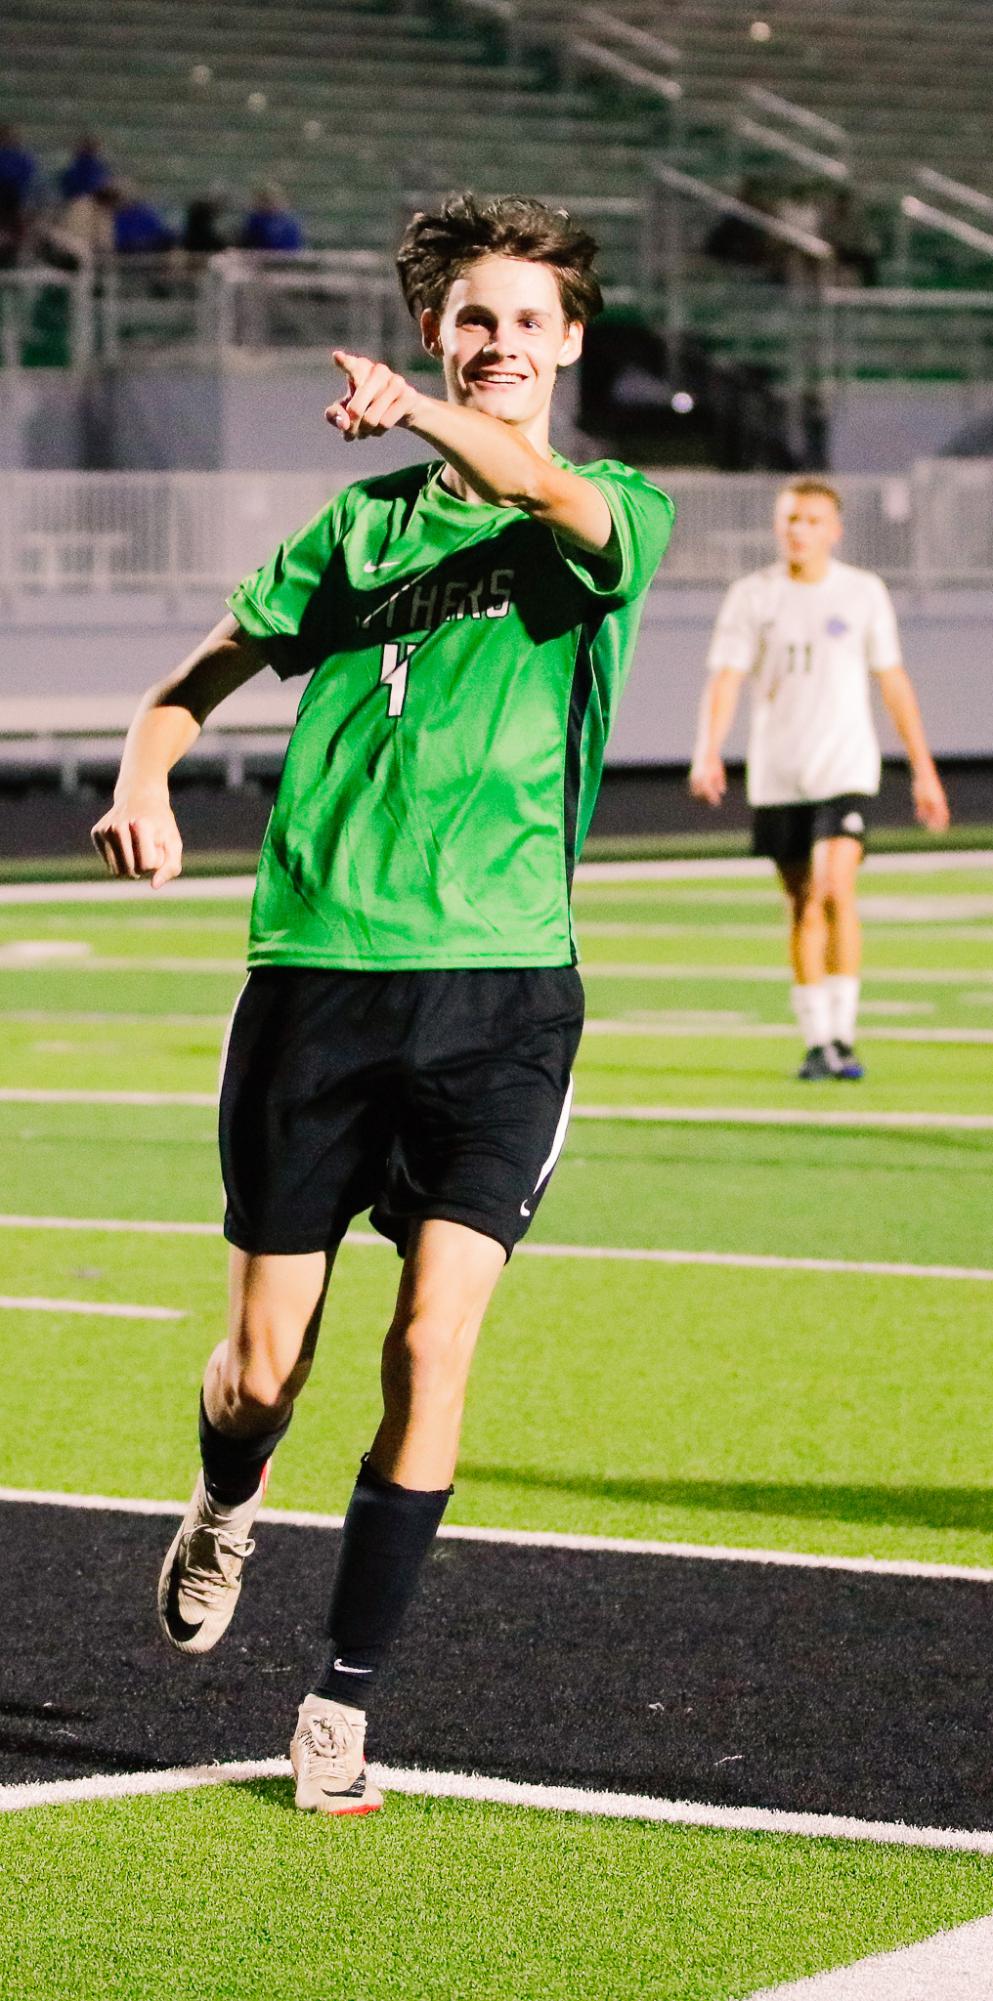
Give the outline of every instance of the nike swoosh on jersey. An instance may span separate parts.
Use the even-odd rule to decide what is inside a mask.
[[[365,574],[373,574],[387,570],[391,570],[399,566],[401,559],[396,559],[388,562],[374,563],[366,562],[363,567]]]

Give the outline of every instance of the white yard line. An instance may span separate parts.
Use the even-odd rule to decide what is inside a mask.
[[[708,982],[731,983],[783,983],[786,975],[778,965],[723,963],[715,964],[609,961],[600,961],[586,956],[581,960],[579,969],[584,979],[598,978]],[[870,966],[864,969],[863,985],[975,985],[981,988],[985,982],[993,983],[993,972],[986,969],[893,967]],[[72,968],[81,971],[95,962],[88,961]]]
[[[993,1115],[840,1109],[802,1109],[676,1106],[610,1106],[585,1104],[575,1107],[572,1118],[621,1123],[733,1125],[755,1126],[832,1127],[871,1130],[934,1130],[993,1131]]]
[[[24,941],[14,946],[0,946],[0,971],[9,972],[67,971],[79,975],[108,972],[150,974],[246,975],[244,957],[216,957],[181,955],[121,955],[91,954],[88,949],[78,957],[55,953],[52,944],[43,941]]]
[[[83,881],[0,884],[0,905],[111,903],[143,899],[150,908],[173,902],[249,898],[256,882],[250,874],[209,877],[184,877],[154,893],[147,882]],[[725,878],[734,881],[753,879],[772,881],[771,864],[748,857],[674,860],[581,862],[576,871],[576,886],[611,882],[702,881]],[[993,868],[993,852],[983,849],[871,854],[866,859],[864,875],[925,875]]]
[[[58,1089],[0,1088],[0,1103],[25,1104],[91,1104],[165,1108],[184,1106],[215,1109],[217,1102],[216,1092],[170,1092]]]
[[[940,1933],[919,1943],[861,1960],[854,1964],[752,1994],[746,2001],[993,2001],[993,1917],[986,1917]]]
[[[610,861],[581,863],[576,872],[576,883],[622,881],[701,880],[725,877],[735,880],[760,879],[773,880],[772,865],[767,861],[750,857],[646,861]],[[865,875],[931,874],[993,868],[993,851],[987,849],[959,850],[948,849],[898,853],[868,853],[864,868]]]
[[[165,1321],[176,1321],[187,1317],[182,1311],[156,1306],[147,1306],[36,1296],[15,1296],[0,1294],[0,1310],[16,1310],[74,1314],[95,1317]]]
[[[564,1532],[458,1525],[445,1522],[437,1532],[442,1539],[530,1548],[750,1564],[761,1566],[835,1571],[850,1574],[961,1582],[986,1586],[993,1584],[992,1568],[912,1560],[824,1554]],[[164,1517],[182,1517],[189,1502],[0,1487],[0,1503]],[[267,1507],[260,1510],[258,1519],[278,1526],[338,1530],[344,1519],[338,1514]]]
[[[0,885],[0,905],[95,904],[144,901],[149,909],[159,909],[169,903],[190,901],[248,899],[254,890],[255,877],[245,874],[211,877],[184,877],[153,892],[148,881],[114,881],[107,879],[65,882],[43,882]]]
[[[681,1106],[635,1106],[579,1104],[574,1106],[571,1119],[623,1123],[822,1127],[864,1129],[993,1131],[993,1115],[980,1114],[844,1109],[801,1109]],[[77,1104],[155,1108],[189,1107],[215,1110],[217,1100],[214,1092],[166,1092],[64,1089],[0,1088],[0,1104]]]
[[[22,1009],[18,1010],[0,1010],[0,1019],[8,1023],[30,1026],[60,1025],[64,1026],[143,1027],[156,1034],[160,1029],[174,1027],[224,1030],[229,1014],[136,1012],[66,1010],[62,1009]]]
[[[758,1023],[733,1018],[736,1010],[706,1011],[692,1010],[682,1018],[646,1020],[587,1018],[583,1035],[635,1036],[707,1039],[711,1041],[761,1039],[797,1041],[797,1031],[794,1023]],[[223,1031],[229,1015],[202,1013],[137,1013],[51,1009],[0,1010],[0,1018],[14,1024],[30,1026],[82,1026],[145,1027],[152,1031],[170,1027]],[[993,1043],[993,1028],[968,1028],[908,1027],[876,1023],[859,1025],[859,1041],[876,1040],[900,1043],[924,1043],[985,1046]],[[910,1012],[932,1011],[929,1004],[917,1004]],[[881,1011],[888,1012],[888,1003],[877,1003]]]
[[[712,1044],[730,1040],[786,1040],[797,1044],[798,1036],[795,1024],[734,1022],[709,1026],[704,1022],[685,1020],[640,1022],[627,1019],[587,1018],[583,1036],[642,1037],[705,1040]],[[858,1042],[881,1041],[905,1044],[919,1044],[988,1046],[993,1043],[993,1029],[981,1028],[949,1029],[926,1026],[904,1027],[859,1023]]]
[[[845,1816],[805,1814],[757,1808],[736,1808],[632,1794],[589,1791],[581,1788],[518,1782],[472,1774],[370,1765],[370,1776],[389,1792],[417,1797],[448,1798],[538,1810],[763,1834],[804,1836],[993,1855],[993,1832],[919,1827],[900,1822],[870,1821]],[[268,1759],[195,1767],[0,1787],[0,1811],[180,1792],[204,1786],[292,1776],[288,1759]]]
[[[245,961],[240,956],[208,957],[189,955],[112,955],[84,953],[78,957],[53,953],[53,942],[39,941],[34,951],[30,940],[13,947],[0,947],[0,970],[8,973],[69,972],[79,976],[109,972],[140,975],[155,974],[195,976],[245,975]],[[779,965],[722,963],[717,964],[611,961],[584,956],[579,966],[584,977],[650,981],[738,982],[783,984],[785,976]],[[972,985],[993,984],[993,972],[983,968],[884,968],[869,965],[864,974],[865,984]]]
[[[950,909],[949,915],[925,917],[921,912],[911,910],[899,918],[893,912],[886,918],[875,916],[862,907],[860,912],[867,930],[876,926],[890,934],[896,925],[920,929],[925,925],[930,939],[938,942],[973,941],[985,945],[993,933],[985,908],[978,909],[967,921]],[[646,939],[699,936],[707,927],[699,921],[611,920],[585,919],[577,913],[577,926],[580,943],[589,938],[623,938],[638,937]],[[784,923],[731,921],[721,918],[717,927],[722,938],[786,940]],[[977,897],[969,900],[984,906],[988,899]]]
[[[889,1261],[856,1260],[671,1249],[650,1249],[545,1243],[537,1242],[518,1246],[516,1255],[648,1263],[670,1266],[724,1267],[748,1270],[791,1271],[848,1275],[993,1282],[993,1269],[944,1265],[930,1266]],[[355,1234],[348,1240],[370,1242],[375,1240]]]
[[[906,1262],[792,1256],[768,1254],[535,1242],[519,1244],[516,1256],[648,1264],[677,1267],[708,1267],[986,1283],[993,1283],[993,1268],[919,1264]],[[216,1223],[0,1215],[0,1229],[36,1229],[98,1233],[103,1232],[220,1237],[221,1225]],[[374,1232],[348,1231],[343,1241],[352,1247],[392,1250],[392,1242]]]
[[[58,1231],[105,1232],[135,1234],[221,1237],[222,1231],[220,1222],[192,1221],[167,1221],[121,1218],[71,1218],[52,1216],[27,1216],[7,1214],[0,1216],[0,1229],[41,1229]]]

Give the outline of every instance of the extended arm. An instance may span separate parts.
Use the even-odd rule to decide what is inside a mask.
[[[721,668],[708,675],[701,702],[697,739],[689,780],[691,794],[714,806],[720,805],[726,790],[726,774],[722,756],[723,747],[732,726],[745,676],[737,669]]]
[[[349,376],[349,393],[328,408],[326,418],[352,440],[380,435],[396,425],[410,430],[432,444],[482,499],[495,505],[518,508],[550,526],[556,534],[592,554],[603,552],[611,540],[614,525],[606,499],[592,482],[549,462],[513,426],[493,416],[424,394],[382,363],[336,350],[333,359]]]
[[[169,802],[168,773],[195,741],[207,716],[222,700],[267,665],[265,650],[245,633],[229,613],[173,673],[146,691],[128,731],[111,809],[94,826],[91,837],[110,874],[134,878],[151,873],[153,889],[178,876],[182,866],[182,840]]]
[[[917,820],[933,831],[942,831],[948,826],[950,817],[947,799],[927,743],[917,698],[908,674],[901,664],[881,672],[878,677],[885,705],[905,747],[911,768],[913,798]]]

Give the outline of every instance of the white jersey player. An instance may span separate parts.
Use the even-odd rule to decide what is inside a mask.
[[[800,1079],[857,1078],[865,1074],[854,1049],[862,940],[855,892],[871,804],[880,784],[881,756],[872,716],[870,684],[875,679],[910,760],[916,818],[935,832],[948,826],[948,805],[926,741],[916,696],[901,659],[896,620],[887,588],[878,576],[834,559],[842,533],[841,502],[834,488],[817,477],[797,479],[778,496],[773,524],[782,560],[739,580],[729,589],[719,614],[707,661],[709,669],[690,784],[693,793],[716,807],[727,789],[722,753],[745,679],[751,680],[751,714],[747,761],[747,793],[753,812],[753,851],[774,860],[790,904],[794,1011],[806,1048]]]

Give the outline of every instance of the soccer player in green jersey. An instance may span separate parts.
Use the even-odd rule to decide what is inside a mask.
[[[145,696],[128,735],[113,805],[93,834],[111,873],[166,883],[181,871],[181,844],[166,781],[215,705],[264,667],[306,680],[262,854],[251,920],[248,981],[234,1009],[222,1071],[220,1134],[230,1258],[230,1332],[208,1360],[200,1406],[201,1475],[159,1580],[159,1622],[174,1648],[202,1654],[218,1641],[234,1611],[269,1462],[309,1372],[336,1250],[353,1216],[365,1209],[404,1257],[396,1307],[382,1355],[383,1415],[349,1502],[329,1612],[327,1661],[301,1706],[291,1748],[298,1805],[331,1813],[370,1811],[382,1802],[364,1767],[365,1716],[376,1673],[408,1603],[452,1489],[467,1376],[482,1317],[502,1268],[531,1221],[564,1141],[583,1006],[570,915],[570,883],[598,790],[607,738],[630,664],[642,605],[671,533],[672,503],[637,471],[612,460],[575,468],[549,447],[549,411],[558,368],[577,361],[585,325],[601,306],[593,240],[564,215],[531,200],[460,197],[411,220],[397,259],[402,289],[427,349],[444,368],[445,400],[423,393],[379,360],[336,351],[346,384],[326,416],[351,441],[406,427],[436,451],[435,460],[351,485],[232,594],[228,615],[179,669]]]

